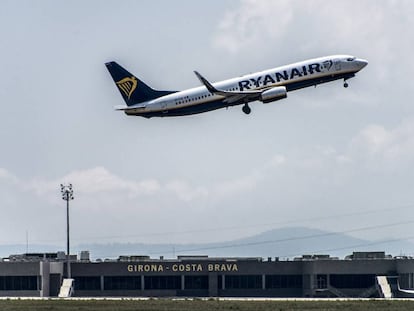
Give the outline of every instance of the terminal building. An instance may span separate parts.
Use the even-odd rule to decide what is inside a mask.
[[[71,276],[74,280],[74,291],[73,296],[78,297],[250,297],[357,297],[361,298],[378,297],[414,297],[414,257],[393,257],[381,252],[356,252],[342,259],[325,255],[305,255],[289,260],[280,260],[276,258],[212,258],[205,256],[178,256],[177,259],[151,258],[147,256],[120,256],[117,260],[91,261],[88,252],[82,252],[80,256],[71,255],[70,266]],[[0,296],[9,296],[54,297],[58,295],[63,280],[67,272],[67,263],[64,253],[36,254],[12,255],[0,261]]]

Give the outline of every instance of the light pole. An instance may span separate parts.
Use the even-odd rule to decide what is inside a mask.
[[[66,184],[68,185],[61,184],[61,187],[62,199],[66,201],[67,203],[67,254],[67,278],[71,278],[70,257],[70,253],[69,224],[69,201],[74,199],[73,192],[72,184]]]

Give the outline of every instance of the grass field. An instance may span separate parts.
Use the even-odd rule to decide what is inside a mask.
[[[314,311],[343,310],[354,310],[397,311],[414,310],[414,301],[371,300],[355,301],[232,301],[210,300],[182,300],[160,299],[151,299],[147,300],[121,300],[117,301],[111,300],[0,300],[0,311],[18,311],[22,310],[39,311],[49,311],[53,310],[60,311],[66,311],[73,310],[80,311],[84,310],[93,311],[165,311],[205,311],[218,310],[222,311],[229,310],[233,311],[236,310],[242,311],[247,310],[268,311],[310,310]]]

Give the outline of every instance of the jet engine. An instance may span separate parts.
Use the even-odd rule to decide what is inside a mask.
[[[282,99],[286,98],[287,96],[287,94],[286,87],[282,86],[278,86],[267,90],[261,93],[261,95],[260,100],[264,103],[268,103]]]

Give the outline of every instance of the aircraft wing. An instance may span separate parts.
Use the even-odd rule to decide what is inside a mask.
[[[245,91],[241,92],[220,90],[216,88],[206,79],[199,73],[196,71],[194,71],[197,77],[200,81],[211,93],[225,97],[224,102],[231,104],[237,102],[248,102],[253,101],[259,99],[262,93],[262,91],[257,90]]]

